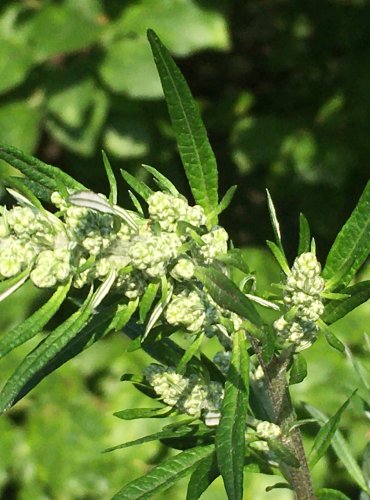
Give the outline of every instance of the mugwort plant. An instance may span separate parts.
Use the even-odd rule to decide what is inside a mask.
[[[215,478],[221,475],[228,499],[243,499],[243,472],[249,471],[280,475],[283,479],[275,487],[292,489],[297,499],[348,498],[343,493],[327,488],[317,490],[312,483],[310,471],[331,445],[359,487],[369,495],[369,485],[344,439],[335,437],[339,421],[351,398],[352,394],[329,420],[313,410],[310,418],[321,426],[308,456],[304,450],[300,429],[305,422],[297,420],[289,385],[301,383],[308,373],[303,353],[322,334],[330,345],[343,353],[345,347],[330,329],[331,325],[370,297],[369,282],[350,283],[370,252],[370,183],[366,187],[354,211],[337,236],[322,270],[307,220],[301,214],[298,253],[291,265],[286,258],[275,208],[268,192],[267,199],[275,240],[267,243],[281,269],[281,282],[275,285],[275,292],[256,293],[254,282],[245,253],[233,246],[225,229],[218,224],[218,215],[229,206],[236,187],[231,187],[219,202],[216,161],[196,104],[180,71],[155,33],[149,30],[148,37],[163,88],[183,164],[196,205],[192,205],[179,193],[174,184],[153,167],[144,166],[157,183],[157,191],[122,170],[135,209],[123,208],[117,204],[117,184],[107,157],[102,154],[110,186],[109,196],[93,192],[62,171],[8,146],[0,146],[0,158],[19,170],[24,177],[7,176],[4,180],[17,203],[11,208],[2,207],[0,221],[0,299],[4,299],[30,279],[39,288],[53,289],[52,297],[28,319],[0,338],[0,357],[42,332],[67,298],[72,298],[76,311],[42,339],[15,370],[0,393],[0,412],[5,412],[51,372],[109,333],[123,331],[131,340],[130,350],[143,349],[153,360],[142,373],[121,376],[157,403],[149,408],[126,409],[115,414],[121,419],[172,417],[174,422],[148,436],[116,446],[112,450],[155,440],[181,451],[122,488],[113,499],[145,499],[164,491],[176,481],[190,474],[186,499],[197,500]],[[219,352],[210,360],[202,351],[210,337],[219,344]]]

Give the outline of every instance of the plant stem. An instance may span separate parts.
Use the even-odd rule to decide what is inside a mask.
[[[299,427],[296,427],[290,431],[291,427],[296,421],[296,414],[291,399],[286,374],[292,355],[292,351],[288,349],[283,352],[280,357],[274,357],[271,362],[267,364],[263,358],[259,343],[254,336],[248,334],[249,340],[260,364],[264,372],[267,388],[273,409],[275,422],[279,425],[282,431],[282,442],[295,456],[300,464],[299,468],[288,466],[284,464],[280,464],[280,469],[290,482],[295,494],[297,500],[316,500],[316,496],[314,493],[310,474]]]

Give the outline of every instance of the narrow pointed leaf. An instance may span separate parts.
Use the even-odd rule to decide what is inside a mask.
[[[188,484],[186,500],[197,500],[202,494],[216,478],[220,475],[217,464],[217,457],[215,451],[206,457],[202,460],[201,460],[192,474]]]
[[[338,458],[343,464],[351,477],[362,490],[370,494],[370,490],[367,486],[362,472],[353,455],[350,447],[341,432],[337,430],[334,435],[330,444]],[[328,419],[326,415],[312,405],[304,404],[304,407],[309,414],[316,419],[320,426],[324,426]]]
[[[285,255],[279,247],[274,242],[267,240],[266,243],[272,253],[283,271],[286,275],[288,275],[290,271],[289,265]]]
[[[292,385],[300,383],[306,378],[307,374],[307,363],[305,359],[302,354],[298,353],[294,356],[294,358],[293,365],[290,371],[289,385]]]
[[[178,373],[183,374],[185,371],[186,367],[189,362],[193,357],[199,350],[204,336],[204,332],[203,332],[199,335],[198,335],[192,343],[186,350],[183,356],[177,366],[176,371]]]
[[[179,194],[178,190],[170,180],[153,167],[143,164],[142,166],[150,173],[151,173],[156,180],[159,186],[163,191],[167,191],[171,194],[175,196],[178,196]]]
[[[107,156],[105,152],[103,150],[102,152],[103,162],[108,180],[110,188],[109,200],[112,205],[118,204],[117,203],[117,183],[115,178],[114,173]]]
[[[129,186],[140,196],[146,201],[153,192],[145,183],[136,178],[128,172],[122,169],[120,171],[122,176]]]
[[[142,207],[138,199],[132,191],[128,190],[128,193],[134,206],[138,213],[142,216],[144,216],[144,212]]]
[[[253,324],[258,326],[262,324],[261,318],[251,302],[228,277],[219,271],[211,268],[201,267],[197,267],[194,275],[204,284],[211,296],[219,305],[232,311],[247,319]]]
[[[358,283],[355,285],[346,288],[341,291],[349,296],[339,300],[331,301],[325,305],[325,310],[322,318],[325,323],[329,325],[336,322],[357,307],[370,299],[370,280]]]
[[[0,302],[4,300],[13,293],[24,284],[24,282],[29,278],[30,269],[26,269],[16,276],[10,278],[0,282]]]
[[[328,281],[327,286],[333,288],[340,284],[348,284],[368,256],[370,251],[370,182],[369,180],[364,190],[357,205],[347,221],[338,234],[329,252],[322,275]]]
[[[234,336],[234,341],[231,362],[225,387],[225,391],[221,414],[220,422],[216,434],[216,449],[219,469],[223,479],[225,487],[229,500],[242,500],[243,496],[243,472],[245,453],[245,439],[246,417],[249,401],[249,361],[244,331],[237,331]]]
[[[168,51],[153,31],[148,29],[148,37],[162,85],[180,154],[194,199],[205,211],[206,215],[211,215],[217,209],[218,201],[218,177],[216,160],[208,139],[206,130],[202,121],[198,107],[183,76]]]
[[[166,490],[179,480],[192,472],[200,461],[212,453],[215,447],[212,444],[207,446],[201,446],[184,451],[166,460],[151,470],[145,475],[131,482],[113,496],[112,500],[142,500],[152,498],[155,494],[159,494]]]
[[[149,408],[141,408],[127,409],[120,411],[114,413],[113,415],[120,419],[127,420],[131,420],[145,418],[163,418],[168,416],[174,409],[167,407]]]
[[[301,255],[302,253],[309,252],[310,250],[310,240],[311,236],[310,227],[308,222],[305,216],[301,212],[299,219],[299,238],[298,251],[298,255]]]
[[[42,331],[43,328],[58,310],[65,299],[70,287],[70,283],[60,286],[49,300],[31,316],[22,323],[14,328],[0,339],[0,358],[18,346],[24,343]]]
[[[148,284],[144,294],[142,298],[141,297],[139,313],[140,320],[143,324],[150,310],[156,297],[159,287],[159,282],[153,282]]]
[[[338,351],[343,353],[345,350],[345,346],[328,327],[322,320],[319,320],[318,323],[319,326],[321,331],[323,331],[325,338],[329,345]]]
[[[187,426],[182,428],[174,430],[164,430],[145,436],[141,438],[108,448],[103,452],[109,452],[114,451],[119,449],[123,449],[141,444],[153,441],[164,439],[183,437],[183,436],[190,435],[194,436],[197,433]]]
[[[300,462],[290,450],[284,445],[280,442],[275,440],[268,440],[269,447],[277,456],[278,460],[292,467],[296,468],[300,468]]]
[[[268,190],[266,188],[268,206],[270,217],[271,222],[275,238],[275,241],[280,250],[281,250],[283,254],[284,252],[282,244],[280,226],[277,217],[276,211],[270,194]]]
[[[90,293],[81,309],[77,311],[52,332],[30,353],[26,357],[17,368],[5,385],[0,395],[0,412],[1,414],[33,388],[27,384],[56,354],[64,348],[67,344],[85,325],[91,315],[92,310],[90,305],[92,298]]]
[[[238,269],[247,275],[249,272],[249,268],[246,259],[245,254],[246,253],[239,249],[231,249],[225,254],[217,256],[215,260],[222,262],[227,265]]]
[[[16,190],[15,193],[19,192],[29,201],[31,206],[37,208],[40,212],[45,212],[45,210],[40,202],[33,192],[29,189],[27,185],[23,182],[23,178],[19,177],[11,176],[2,176],[2,181],[5,185],[10,187]],[[17,199],[14,195],[14,191],[11,189],[7,189],[9,193]]]
[[[321,428],[318,433],[316,437],[309,456],[309,462],[310,468],[313,468],[314,466],[320,459],[323,456],[330,445],[334,435],[338,427],[341,417],[343,413],[347,407],[354,393],[341,405],[341,406],[337,411]]]
[[[104,213],[115,215],[115,211],[114,209],[105,198],[103,198],[94,192],[85,190],[76,192],[69,196],[68,201],[70,203],[77,206],[92,209]]]
[[[56,179],[57,179],[69,188],[79,190],[86,189],[83,185],[58,168],[47,164],[31,156],[24,153],[18,149],[10,146],[0,145],[0,158],[19,170],[29,179],[42,185],[43,187],[48,188],[53,191],[57,189]]]
[[[237,189],[237,185],[233,185],[228,189],[223,197],[220,202],[216,210],[216,214],[218,215],[224,211],[230,204],[232,200]]]

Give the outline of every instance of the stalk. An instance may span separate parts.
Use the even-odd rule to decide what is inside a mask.
[[[280,464],[280,469],[289,482],[294,491],[297,500],[316,500],[316,496],[314,492],[310,473],[303,445],[301,433],[299,427],[295,427],[292,431],[288,431],[296,421],[296,414],[291,399],[286,374],[292,354],[292,350],[288,349],[283,352],[280,357],[274,357],[268,365],[263,359],[259,342],[252,335],[248,334],[248,338],[260,364],[264,372],[268,392],[271,402],[273,410],[275,423],[279,425],[282,431],[282,442],[295,456],[301,465],[298,469],[284,464]]]

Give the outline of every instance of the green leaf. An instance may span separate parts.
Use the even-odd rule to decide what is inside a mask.
[[[216,256],[216,260],[220,261],[229,266],[231,266],[241,271],[245,274],[249,274],[249,268],[247,262],[246,255],[244,251],[234,248],[236,249],[231,249],[225,254]]]
[[[22,286],[24,282],[29,278],[30,269],[26,269],[16,276],[12,277],[0,282],[0,302],[9,296]]]
[[[356,391],[354,391],[351,395],[341,406],[333,416],[322,426],[317,435],[309,455],[308,460],[311,469],[320,459],[323,456],[330,445],[334,435],[338,427],[341,417],[343,413],[347,407],[352,397]]]
[[[112,500],[142,500],[151,498],[156,494],[163,492],[173,485],[177,481],[192,472],[194,468],[198,465],[201,460],[213,453],[214,449],[212,444],[207,446],[201,446],[184,451],[166,460],[152,469],[145,475],[131,482],[113,496]]]
[[[200,349],[204,336],[204,332],[202,332],[202,333],[198,335],[192,343],[186,350],[183,356],[178,364],[176,368],[176,372],[182,374],[185,372],[187,364]]]
[[[160,431],[141,438],[108,448],[103,452],[109,452],[130,447],[149,442],[168,438],[172,438],[183,437],[188,435],[192,436],[196,435],[198,429],[193,429],[189,426],[185,426],[179,429],[171,430],[169,429]]]
[[[174,196],[178,196],[179,194],[178,190],[176,188],[173,183],[162,174],[156,169],[155,168],[148,165],[143,164],[142,166],[150,173],[151,173],[156,180],[159,186],[163,191],[167,191],[173,195]]]
[[[266,188],[268,206],[270,218],[275,238],[275,241],[277,245],[283,254],[284,254],[284,252],[282,244],[280,226],[277,217],[276,211],[270,194],[268,190]]]
[[[42,124],[42,109],[40,105],[35,106],[30,103],[32,99],[18,100],[11,100],[8,98],[2,102],[0,109],[0,144],[10,144],[32,153],[35,150],[40,139]],[[2,65],[1,60],[1,47],[0,50],[0,69]],[[1,40],[0,47],[4,41]]]
[[[146,184],[133,176],[128,172],[122,169],[121,170],[121,174],[124,179],[130,187],[146,201],[153,192]]]
[[[166,417],[173,412],[173,408],[166,406],[167,407],[147,408],[141,408],[127,409],[120,411],[114,413],[113,415],[120,419],[127,420],[132,420],[144,418],[162,418]]]
[[[274,243],[274,242],[267,240],[266,243],[272,253],[283,271],[287,276],[290,272],[290,268],[285,255],[279,247],[279,246]]]
[[[362,490],[370,494],[370,489],[367,487],[366,482],[360,468],[357,463],[353,455],[350,447],[347,443],[341,432],[337,429],[330,443],[334,451],[338,458],[343,464],[351,477]],[[306,411],[317,420],[320,426],[323,426],[327,420],[326,415],[312,405],[304,404]]]
[[[110,187],[109,202],[113,205],[117,204],[117,183],[111,166],[107,156],[105,152],[103,151],[102,150],[103,162],[109,183]]]
[[[221,417],[216,434],[216,449],[219,469],[222,476],[227,494],[230,500],[242,500],[243,496],[243,472],[245,452],[245,440],[246,418],[249,402],[249,361],[244,331],[240,330],[234,334],[233,348],[231,362],[225,386],[225,392],[221,412]]]
[[[35,207],[41,212],[45,214],[45,210],[40,202],[33,192],[23,182],[24,178],[12,176],[3,176],[2,180],[5,186],[9,186],[13,189],[7,189],[12,196],[19,201],[19,198],[17,199],[16,193],[20,193],[22,195]],[[12,190],[16,190],[15,194]]]
[[[325,305],[325,310],[322,319],[325,323],[329,325],[334,323],[346,315],[354,309],[365,302],[370,299],[370,281],[364,281],[348,287],[341,291],[344,294],[350,295],[340,300],[331,301]]]
[[[60,286],[49,300],[31,316],[22,323],[14,328],[3,337],[0,340],[0,358],[4,356],[18,346],[24,343],[42,331],[43,328],[55,314],[65,299],[70,288],[70,283]]]
[[[289,385],[292,385],[300,383],[306,378],[307,374],[307,363],[305,359],[302,354],[298,353],[293,356],[295,357],[294,358],[293,365],[290,371]]]
[[[238,186],[234,185],[228,189],[218,205],[217,209],[216,210],[216,215],[218,215],[224,211],[230,204],[234,196],[236,189],[237,191],[237,187]]]
[[[216,160],[208,140],[207,133],[201,119],[198,107],[193,98],[187,83],[167,50],[153,31],[148,29],[148,37],[161,81],[167,104],[173,128],[175,133],[180,154],[193,196],[197,204],[203,207],[207,216],[212,216],[218,205],[218,177]]]
[[[269,448],[275,453],[279,460],[292,467],[296,468],[300,468],[300,462],[290,450],[284,445],[280,442],[276,440],[268,440]]]
[[[213,453],[201,460],[192,474],[188,484],[186,500],[197,500],[202,494],[209,486],[220,474],[218,469],[217,462],[217,458],[216,453]]]
[[[5,161],[23,173],[29,179],[41,185],[54,191],[57,187],[56,179],[68,187],[74,190],[85,190],[86,188],[67,174],[58,168],[44,163],[41,161],[31,156],[24,153],[18,149],[10,146],[0,145],[0,159]]]
[[[84,14],[84,11],[76,5],[45,4],[42,9],[38,9],[29,24],[28,35],[28,40],[30,45],[35,53],[38,60],[43,60],[52,56],[85,49],[97,40],[101,30],[97,20]]]
[[[93,298],[90,293],[82,307],[66,320],[43,340],[38,345],[34,350],[27,355],[6,383],[0,395],[0,413],[2,413],[14,404],[32,389],[28,384],[31,379],[60,351],[66,346],[69,341],[78,334],[86,324],[91,316],[92,310],[90,305]]]
[[[260,326],[262,323],[261,319],[259,315],[251,302],[228,277],[219,271],[208,267],[197,267],[195,271],[196,276],[205,286],[213,299],[221,306],[232,311],[249,320],[254,325]]]
[[[8,40],[3,36],[1,36],[0,55],[0,73],[2,77],[0,81],[0,93],[3,93],[20,84],[26,77],[33,63],[32,50],[28,45],[15,36]],[[7,106],[3,104],[2,108]]]
[[[323,278],[327,280],[326,287],[329,289],[334,289],[341,284],[348,284],[369,255],[370,249],[370,182],[369,180],[357,205],[349,218],[338,234],[329,252],[322,274]]]
[[[304,214],[300,213],[299,220],[299,238],[298,251],[297,255],[299,256],[303,253],[311,251],[310,250],[310,242],[311,236],[310,227],[308,222]]]
[[[316,491],[317,500],[351,500],[348,496],[341,492],[340,491],[328,488],[322,488]]]
[[[345,351],[345,346],[327,326],[321,319],[318,322],[321,331],[323,331],[325,338],[329,345],[338,351],[342,353]]]
[[[150,310],[156,297],[159,287],[159,282],[152,282],[147,285],[144,295],[142,297],[140,302],[139,315],[141,323],[144,323],[148,313]]]

